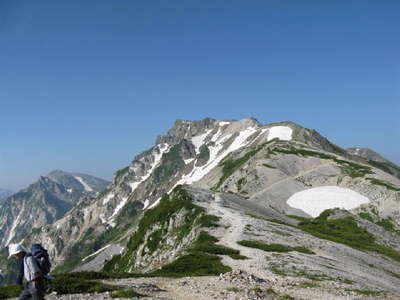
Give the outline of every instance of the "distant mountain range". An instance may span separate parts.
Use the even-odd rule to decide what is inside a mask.
[[[34,183],[16,193],[11,195],[4,199],[0,205],[0,245],[4,247],[11,242],[18,242],[33,229],[40,229],[42,226],[53,223],[60,218],[84,197],[93,197],[98,193],[102,191],[109,185],[108,181],[84,174],[63,172],[58,170],[50,172],[47,176],[42,176]]]

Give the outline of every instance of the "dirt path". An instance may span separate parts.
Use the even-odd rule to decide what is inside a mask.
[[[263,251],[256,249],[242,246],[236,243],[243,239],[243,234],[245,227],[249,222],[249,218],[246,218],[236,211],[223,205],[223,201],[220,195],[216,193],[215,201],[210,204],[211,213],[213,213],[221,217],[224,221],[229,223],[229,227],[219,239],[219,244],[235,249],[239,250],[241,255],[248,257],[250,259],[240,260],[236,260],[227,256],[222,258],[224,264],[224,261],[234,269],[241,270],[251,273],[261,278],[266,279],[269,277],[265,271],[266,268],[265,263],[265,258]]]

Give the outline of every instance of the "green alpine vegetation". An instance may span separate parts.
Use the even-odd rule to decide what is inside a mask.
[[[80,272],[78,273],[64,273],[55,275],[51,284],[50,292],[54,292],[59,295],[68,294],[93,293],[97,293],[112,292],[111,296],[116,295],[116,297],[124,298],[131,297],[138,297],[143,296],[130,289],[120,286],[102,283],[100,280],[105,279],[121,278],[134,277],[127,274],[117,275],[105,274],[93,272]],[[7,286],[0,287],[0,299],[6,299],[18,297],[22,290],[22,286],[9,285]]]
[[[169,149],[171,150],[166,153],[163,153],[160,165],[154,170],[153,175],[156,183],[161,183],[171,179],[176,173],[180,169],[185,166],[185,164],[180,154],[182,146],[182,142]]]
[[[116,290],[111,293],[111,297],[114,298],[127,298],[131,299],[135,297],[137,298],[142,297],[144,297],[145,296],[136,292],[132,289],[126,288],[128,289],[124,289]]]
[[[238,242],[236,242],[240,245],[253,248],[259,249],[268,252],[287,252],[294,251],[306,254],[315,254],[315,253],[308,249],[304,247],[299,246],[293,247],[285,245],[273,243],[274,244],[267,244],[259,241],[255,241],[243,240]]]
[[[209,149],[206,145],[202,145],[201,147],[200,145],[199,151],[199,155],[198,153],[197,159],[200,160],[208,161],[210,157],[210,153]]]
[[[327,219],[332,214],[333,210],[325,210],[319,217],[301,222],[298,224],[298,228],[316,237],[347,245],[348,246],[361,251],[372,251],[391,258],[397,261],[400,261],[400,253],[394,249],[377,244],[374,236],[359,226],[353,217],[349,217],[334,219]]]
[[[135,224],[138,217],[138,213],[140,210],[139,204],[134,202],[125,205],[124,209],[115,221],[117,226],[108,229],[101,234],[96,236],[93,228],[89,228],[78,242],[73,245],[66,255],[66,258],[63,263],[59,265],[54,269],[53,273],[62,273],[69,272],[82,263],[82,259],[86,257],[100,249],[111,242],[116,240],[127,230]],[[90,257],[87,261],[86,262],[90,261]]]
[[[383,186],[390,190],[396,191],[400,191],[400,188],[397,187],[386,181],[374,178],[367,177],[369,178],[365,178],[370,181],[372,184],[379,185]]]
[[[16,298],[19,296],[22,290],[22,286],[14,285],[8,285],[0,287],[0,299],[3,299]]]
[[[289,146],[289,148],[275,147],[271,149],[271,153],[273,154],[277,153],[290,154],[296,155],[304,157],[315,157],[323,159],[336,159],[336,157],[332,155],[327,154],[315,151],[297,148],[292,146]]]
[[[369,160],[368,163],[373,166],[382,170],[385,172],[395,176],[399,178],[400,170],[400,168],[397,166],[391,163],[387,162],[381,162],[373,160]]]
[[[368,174],[373,174],[371,167],[359,164],[352,162],[339,159],[332,155],[310,150],[302,149],[297,148],[292,146],[287,147],[289,148],[282,148],[274,147],[271,151],[272,154],[278,153],[291,154],[300,156],[305,157],[316,157],[322,159],[331,159],[337,163],[341,166],[344,173],[353,178],[362,177]]]
[[[218,255],[227,255],[234,258],[238,256],[243,260],[243,256],[240,256],[239,251],[215,244],[218,240],[206,232],[202,231],[197,239],[188,251],[188,253],[180,257],[172,263],[165,265],[159,270],[150,273],[151,276],[177,277],[196,276],[201,276],[218,275],[222,273],[230,272],[231,268],[222,264],[221,259]]]
[[[193,204],[191,197],[187,191],[182,188],[183,187],[178,185],[170,195],[165,195],[157,206],[151,209],[146,210],[139,222],[138,229],[129,240],[125,252],[121,255],[116,256],[105,265],[104,271],[111,272],[116,270],[124,272],[131,270],[130,262],[134,257],[139,246],[145,243],[145,253],[138,253],[141,255],[151,253],[157,249],[165,246],[164,240],[168,234],[168,226],[170,219],[175,217],[179,212],[184,212],[184,222],[172,233],[176,243],[178,243],[193,230],[197,229],[217,226],[219,218],[205,213],[205,209]],[[180,276],[180,274],[208,275],[213,274],[218,274],[229,269],[220,263],[220,258],[216,255],[231,255],[237,258],[244,258],[239,256],[239,251],[216,245],[216,239],[203,231],[199,235],[186,255],[182,256],[175,261],[166,265],[161,269],[157,271],[157,274],[165,276]],[[146,233],[155,226],[159,229],[152,232],[148,239],[145,239]],[[168,236],[171,238],[171,231]]]
[[[227,158],[223,160],[220,164],[221,167],[222,165],[222,173],[223,173],[219,181],[213,189],[218,189],[224,182],[227,178],[228,178],[251,158],[255,155],[267,145],[267,143],[264,143],[264,144],[254,147],[249,151],[241,157],[237,159]]]

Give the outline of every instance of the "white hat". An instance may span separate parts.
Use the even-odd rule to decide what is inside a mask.
[[[12,256],[21,252],[26,252],[25,250],[21,245],[17,244],[10,244],[9,247],[9,259]]]

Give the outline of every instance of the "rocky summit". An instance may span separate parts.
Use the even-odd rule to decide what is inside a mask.
[[[97,284],[107,285],[94,294],[88,289],[70,291],[79,299],[109,299],[123,294],[117,288],[128,288],[147,299],[400,299],[400,168],[373,151],[359,148],[343,149],[316,132],[289,121],[263,125],[253,118],[238,120],[218,120],[207,118],[199,121],[178,120],[166,134],[156,138],[154,146],[134,157],[131,164],[115,173],[112,183],[100,192],[105,186],[84,175],[75,174],[65,177],[61,171],[52,172],[28,188],[14,195],[1,208],[2,246],[13,240],[22,240],[27,245],[39,241],[48,249],[55,265],[54,274],[60,278],[74,272],[75,280],[97,280]],[[20,227],[23,211],[34,212],[37,217],[27,227]],[[55,288],[49,299],[65,299],[66,291]],[[26,199],[29,194],[30,206]]]

